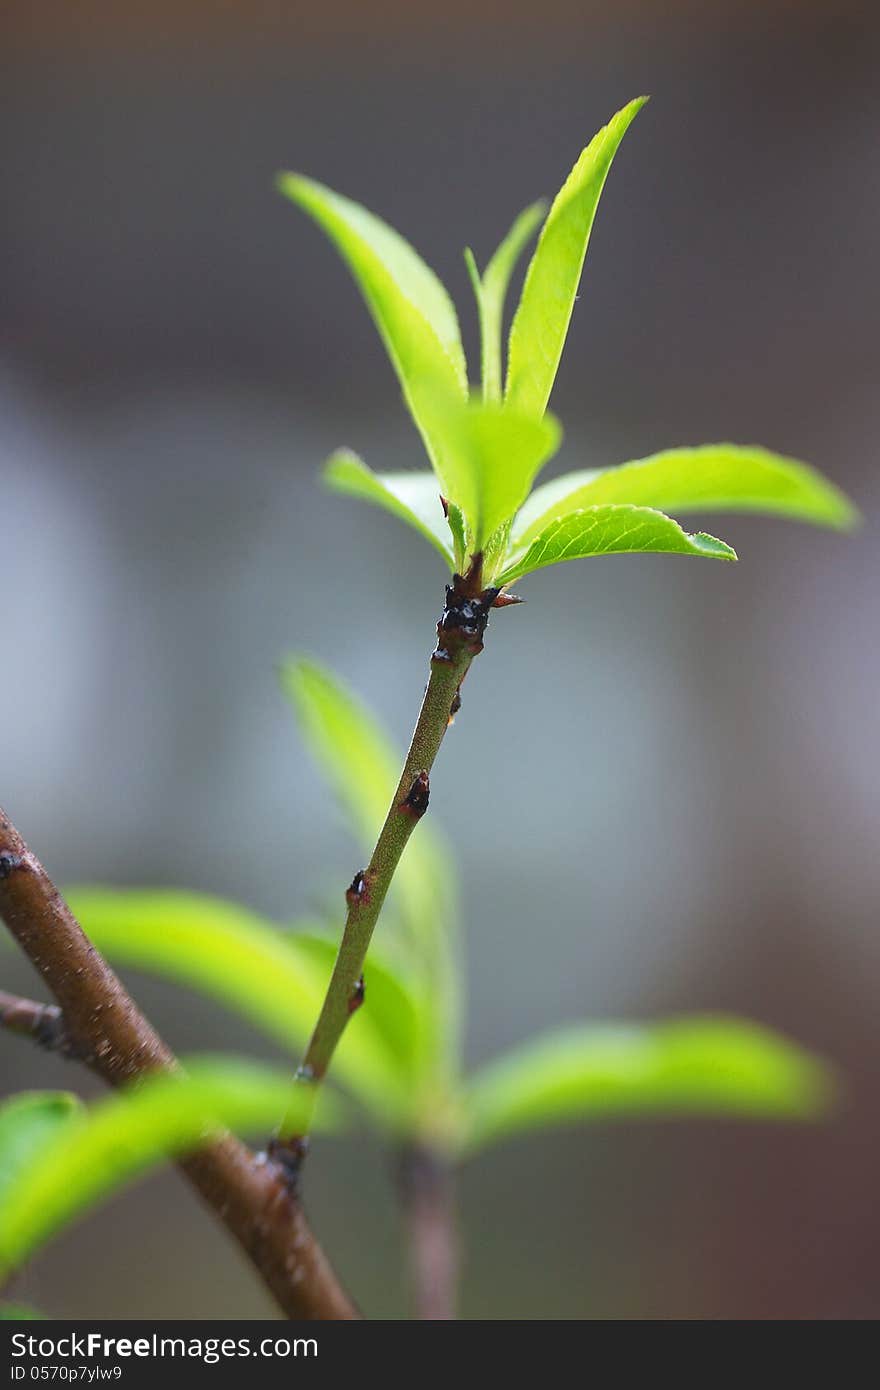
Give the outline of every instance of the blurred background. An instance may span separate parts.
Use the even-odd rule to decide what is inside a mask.
[[[739,549],[736,568],[650,556],[566,565],[525,582],[526,607],[498,614],[434,777],[432,805],[460,853],[469,966],[468,1055],[476,1061],[560,1021],[730,1009],[774,1026],[832,1059],[847,1081],[838,1113],[820,1127],[718,1122],[616,1124],[508,1144],[468,1168],[462,1183],[466,1317],[866,1318],[880,1311],[878,992],[880,988],[877,547],[880,342],[877,295],[880,16],[874,7],[840,3],[543,0],[543,4],[327,0],[322,4],[19,0],[4,7],[1,33],[0,461],[3,569],[0,799],[58,881],[191,885],[289,919],[349,880],[356,853],[304,750],[274,677],[280,655],[299,648],[332,664],[374,705],[403,746],[422,688],[445,576],[439,558],[391,518],[320,491],[315,471],[334,445],[349,444],[380,470],[423,463],[392,374],[352,282],[316,229],[272,191],[277,168],[298,168],[369,204],[407,234],[453,289],[470,351],[477,342],[461,248],[469,242],[482,264],[522,205],[556,189],[586,140],[631,96],[652,93],[609,176],[553,405],[567,429],[555,469],[597,466],[704,439],[757,442],[812,461],[853,494],[868,522],[854,538],[737,516],[707,524]],[[250,1271],[173,1173],[117,1198],[38,1258],[16,1292],[59,1316],[267,1316],[272,1310]],[[406,1308],[399,1233],[383,1152],[361,1140],[322,1143],[308,1175],[308,1207],[330,1253],[369,1314],[395,1318]],[[141,977],[127,977],[158,1027],[177,1048],[235,1047],[269,1056],[266,1043],[218,1009]],[[0,1046],[3,1088],[91,1083],[9,1037]],[[26,963],[3,956],[4,987],[37,990]]]

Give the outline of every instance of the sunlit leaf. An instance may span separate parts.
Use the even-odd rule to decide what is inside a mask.
[[[578,558],[619,553],[663,553],[688,555],[735,561],[736,553],[723,542],[705,533],[689,534],[663,513],[644,507],[617,505],[589,507],[551,522],[534,538],[525,550],[513,555],[499,578],[499,583],[508,583],[540,568]]]
[[[500,406],[475,403],[465,406],[438,398],[432,408],[448,446],[440,476],[445,495],[462,509],[467,526],[472,550],[481,550],[497,528],[510,519],[523,503],[539,470],[558,448],[561,432],[558,422],[551,416],[537,419]]]
[[[364,207],[303,176],[285,172],[278,177],[278,189],[312,216],[336,247],[358,283],[396,371],[406,399],[433,462],[437,463],[443,452],[442,436],[436,432],[437,416],[428,417],[425,404],[442,395],[465,400],[467,393],[467,373],[454,306],[441,282],[403,237]]]
[[[447,499],[448,522],[453,541],[455,569],[460,572],[464,570],[467,551],[467,542],[466,527],[462,511],[456,503]]]
[[[68,1092],[36,1091],[17,1094],[0,1103],[0,1208],[8,1191],[16,1184],[22,1171],[26,1170],[45,1148],[53,1144],[56,1134],[79,1108],[80,1102],[76,1096]]]
[[[620,110],[582,153],[550,209],[528,270],[510,335],[506,398],[511,407],[540,417],[546,407],[557,372],[577,292],[596,209],[611,163],[627,128],[647,98],[639,98]]]
[[[488,402],[499,402],[502,396],[502,331],[505,299],[509,283],[519,257],[532,236],[546,209],[546,203],[539,201],[526,208],[519,216],[480,277],[472,252],[466,251],[465,256],[478,307],[481,337],[481,367],[483,399]]]
[[[452,533],[444,515],[437,478],[433,472],[384,474],[375,474],[353,451],[342,449],[335,452],[324,466],[323,480],[335,491],[364,500],[393,514],[418,531],[439,550],[452,570],[455,564]]]
[[[512,533],[518,543],[529,543],[553,520],[577,510],[601,504],[636,504],[675,513],[695,511],[758,512],[845,529],[855,524],[858,514],[844,494],[811,466],[758,447],[716,444],[688,448],[678,448],[604,470],[585,470],[564,475],[536,488],[518,515]]]
[[[43,1145],[24,1169],[20,1169],[0,1200],[0,1274],[8,1274],[68,1223],[125,1183],[170,1156],[186,1153],[226,1127],[263,1136],[298,1102],[289,1077],[282,1070],[235,1058],[198,1058],[186,1064],[186,1074],[152,1074],[135,1087],[71,1115],[55,1133],[55,1143]],[[319,1130],[334,1122],[332,1096],[322,1095],[316,1112]],[[302,1090],[303,1122],[307,1116],[310,1096]]]
[[[239,905],[204,895],[162,889],[120,890],[96,887],[75,887],[66,891],[67,900],[90,939],[111,961],[150,971],[205,993],[242,1015],[298,1058],[318,1018],[330,970],[294,932],[284,932]],[[390,1049],[373,1010],[363,1010],[356,1026],[348,1029],[334,1059],[334,1075],[383,1123],[396,1124],[409,1102],[411,1059]]]
[[[721,1017],[696,1017],[645,1026],[603,1024],[576,1026],[539,1038],[484,1068],[472,1079],[465,1096],[464,1145],[470,1152],[509,1134],[583,1120],[632,1115],[724,1114],[788,1119],[809,1118],[821,1112],[832,1095],[831,1073],[824,1064],[786,1039],[747,1021]]]

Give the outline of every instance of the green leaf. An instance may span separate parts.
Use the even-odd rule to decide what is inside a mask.
[[[460,507],[454,502],[447,499],[446,503],[448,512],[447,518],[453,541],[455,569],[460,572],[464,570],[467,553],[467,542],[465,521]]]
[[[334,491],[362,499],[393,514],[419,532],[438,549],[452,570],[455,564],[452,533],[444,515],[437,478],[433,472],[418,472],[376,475],[353,451],[340,448],[328,459],[323,471],[324,482]]]
[[[575,1121],[629,1115],[724,1114],[799,1119],[815,1117],[829,1102],[832,1090],[831,1072],[822,1062],[780,1036],[747,1021],[711,1016],[680,1019],[645,1027],[604,1024],[575,1026],[538,1038],[486,1067],[473,1078],[466,1092],[464,1110],[464,1147],[472,1152],[505,1135]]]
[[[515,514],[524,501],[539,470],[559,446],[561,431],[557,421],[550,416],[540,420],[497,405],[475,403],[465,406],[436,397],[431,408],[448,446],[440,476],[445,495],[460,507],[469,531],[473,550],[480,551],[495,531]]]
[[[843,493],[811,466],[755,446],[740,446],[724,443],[666,450],[651,457],[604,470],[586,470],[565,475],[536,488],[520,512],[512,529],[515,541],[528,544],[553,520],[577,510],[601,504],[637,504],[675,513],[708,510],[767,513],[840,529],[850,528],[859,518],[856,510]]]
[[[442,283],[403,237],[364,207],[303,176],[285,172],[278,177],[278,189],[310,215],[325,232],[349,267],[360,288],[398,376],[406,400],[432,461],[436,464],[444,451],[442,436],[435,431],[436,420],[426,408],[437,395],[467,399],[467,373],[455,309]]]
[[[512,558],[497,581],[503,585],[543,567],[582,557],[620,553],[672,553],[735,561],[737,555],[727,544],[705,533],[688,534],[663,513],[644,507],[616,505],[590,507],[550,522],[531,542],[527,549]]]
[[[59,1130],[65,1126],[80,1105],[78,1098],[69,1092],[38,1091],[18,1093],[0,1104],[0,1207],[6,1198],[6,1195],[45,1147],[51,1147]]]
[[[577,292],[596,209],[611,163],[625,132],[647,98],[639,98],[620,110],[582,153],[550,209],[528,271],[510,334],[506,398],[511,407],[540,417],[546,407],[557,372]]]
[[[521,213],[488,264],[481,279],[471,250],[466,250],[465,257],[477,302],[481,335],[481,367],[483,398],[486,402],[500,402],[502,395],[502,378],[501,345],[504,307],[507,289],[518,259],[547,209],[544,201],[537,201]]]
[[[0,1273],[7,1275],[74,1218],[136,1176],[168,1157],[190,1151],[225,1128],[263,1134],[275,1125],[295,1097],[290,1078],[283,1071],[241,1059],[213,1057],[188,1061],[185,1074],[152,1074],[136,1087],[97,1103],[82,1114],[69,1116],[51,1144],[45,1144],[5,1191],[0,1202]],[[318,1126],[326,1129],[334,1117],[324,1094],[318,1106]],[[310,1098],[303,1089],[303,1121]]]
[[[322,1004],[330,971],[294,933],[281,931],[241,906],[209,896],[174,890],[116,890],[98,887],[74,887],[66,892],[67,900],[91,941],[113,961],[156,973],[203,992],[242,1015],[292,1054],[299,1054],[310,1036]],[[334,1078],[342,1081],[382,1124],[396,1125],[409,1104],[411,1059],[390,1050],[374,1012],[365,1008],[345,1036],[334,1059]]]

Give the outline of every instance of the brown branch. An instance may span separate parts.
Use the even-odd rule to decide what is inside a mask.
[[[0,809],[0,916],[46,983],[60,1010],[4,997],[3,1023],[37,1038],[41,1025],[57,1028],[67,1051],[83,1060],[101,1079],[116,1087],[154,1070],[174,1070],[177,1060],[125,992],[123,985],[88,940],[47,874]],[[347,1320],[358,1316],[308,1226],[302,1207],[278,1163],[257,1155],[231,1134],[182,1159],[178,1166],[239,1243],[285,1314],[292,1319]]]
[[[66,1056],[74,1056],[74,1050],[65,1028],[61,1011],[57,1005],[44,1004],[0,990],[0,1026],[19,1036],[29,1037],[40,1046],[49,1051],[54,1051]]]
[[[459,1260],[458,1233],[451,1171],[443,1158],[421,1146],[411,1146],[401,1152],[398,1179],[401,1204],[407,1229],[415,1316],[421,1320],[450,1320],[456,1317],[455,1302]]]

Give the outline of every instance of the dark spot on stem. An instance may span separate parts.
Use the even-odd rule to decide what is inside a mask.
[[[281,1176],[288,1193],[292,1196],[297,1195],[302,1165],[309,1151],[309,1136],[295,1136],[288,1139],[272,1138],[267,1145],[268,1157],[277,1164],[281,1172]]]
[[[22,868],[24,864],[23,859],[18,855],[8,851],[5,851],[0,854],[0,881],[7,879],[14,872]]]
[[[351,1016],[361,1007],[365,999],[365,987],[364,976],[361,975],[354,986],[348,1002],[348,1015]]]
[[[480,556],[475,556],[467,575],[454,574],[452,583],[446,586],[446,603],[437,627],[438,641],[433,657],[435,661],[450,661],[452,648],[467,649],[475,657],[482,649],[484,636],[491,608],[499,597],[500,590],[494,586],[479,590],[482,562]]]
[[[429,775],[427,771],[423,770],[414,778],[408,794],[401,804],[400,809],[418,819],[424,814],[428,807],[430,791]]]
[[[359,870],[354,876],[345,894],[346,903],[349,908],[369,900],[367,875],[365,870]]]
[[[76,1051],[67,1035],[61,1010],[56,1006],[49,1005],[42,1010],[33,1030],[33,1036],[38,1045],[49,1051],[56,1051],[65,1056],[73,1056]]]

